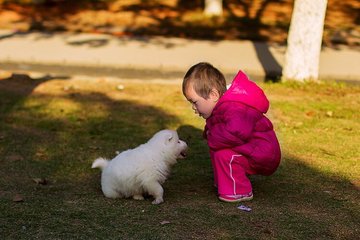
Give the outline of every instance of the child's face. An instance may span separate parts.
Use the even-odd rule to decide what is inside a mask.
[[[211,114],[219,98],[219,93],[215,90],[213,90],[210,94],[208,99],[206,99],[198,95],[193,88],[193,87],[192,83],[191,85],[190,83],[185,92],[185,96],[190,103],[192,104],[192,108],[195,112],[195,114],[197,114],[205,119],[206,119],[211,116]]]

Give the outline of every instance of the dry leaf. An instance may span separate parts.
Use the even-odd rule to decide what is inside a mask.
[[[24,201],[23,197],[19,194],[16,194],[13,198],[13,202],[23,202]]]
[[[44,178],[34,178],[32,179],[36,184],[45,185],[47,184],[47,180]]]
[[[262,231],[267,234],[271,234],[272,233],[270,229],[266,228]]]
[[[123,90],[124,90],[125,87],[122,85],[117,85],[116,89],[120,91]]]
[[[316,114],[314,111],[309,111],[305,113],[307,116],[312,117]]]
[[[20,155],[14,154],[16,155],[11,155],[6,157],[6,159],[12,162],[15,161],[21,161],[25,159]]]
[[[296,122],[295,125],[295,127],[301,127],[303,124],[303,122]]]
[[[326,114],[326,116],[331,117],[333,116],[333,112],[331,111],[327,111]]]
[[[167,220],[160,222],[161,225],[170,224],[170,221],[165,221]]]
[[[360,191],[360,179],[356,179],[358,180],[352,180],[351,182],[352,184],[355,188],[356,189],[359,191]]]
[[[46,154],[45,153],[38,151],[40,152],[36,152],[35,155],[37,157],[42,157]]]

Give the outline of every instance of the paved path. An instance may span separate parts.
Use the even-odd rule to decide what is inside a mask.
[[[9,31],[0,31],[0,69],[14,69],[50,71],[55,71],[70,74],[76,74],[126,76],[133,76],[137,78],[181,78],[190,66],[200,61],[208,61],[228,75],[233,76],[240,68],[257,80],[264,79],[265,75],[271,76],[280,74],[284,61],[285,48],[283,46],[269,45],[261,42],[241,41],[208,41],[158,37],[148,38],[118,38],[107,35],[93,34],[81,34],[59,33],[54,34],[38,33],[17,33]],[[343,47],[339,50],[326,48],[321,52],[320,63],[320,79],[326,79],[343,80],[360,82],[360,51]]]

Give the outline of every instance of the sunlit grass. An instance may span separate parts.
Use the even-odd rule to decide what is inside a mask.
[[[360,97],[359,88],[355,86],[351,87],[336,83],[328,84],[308,83],[304,84],[289,83],[281,85],[271,84],[264,86],[270,94],[271,103],[280,133],[281,138],[286,136],[287,141],[283,143],[285,147],[284,151],[295,155],[311,166],[318,170],[331,175],[339,175],[353,180],[358,177],[360,172],[359,162],[359,155],[356,150],[360,140],[358,132],[360,128],[360,122],[356,120],[360,118],[360,114],[357,110],[360,104]]]

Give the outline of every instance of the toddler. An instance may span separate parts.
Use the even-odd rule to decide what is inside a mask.
[[[248,176],[253,174],[270,175],[274,173],[278,167],[281,156],[280,147],[271,122],[265,115],[269,107],[269,102],[262,90],[241,71],[238,72],[227,91],[225,78],[221,72],[210,64],[203,62],[191,67],[184,76],[182,87],[183,94],[192,105],[192,107],[196,114],[206,119],[206,123],[203,135],[206,140],[209,147],[212,166],[214,174],[214,183],[218,190],[219,200],[227,202],[237,202],[251,200],[253,197],[252,186]]]

